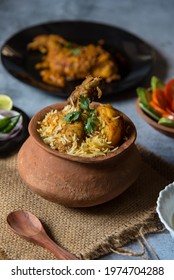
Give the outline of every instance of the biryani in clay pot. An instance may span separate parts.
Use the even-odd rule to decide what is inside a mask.
[[[100,87],[102,80],[100,77],[96,77],[88,76],[71,94],[66,102],[54,104],[43,109],[33,116],[29,125],[29,130],[30,136],[21,148],[18,154],[18,169],[22,178],[31,190],[46,199],[69,207],[87,207],[97,205],[108,201],[118,196],[134,183],[139,174],[141,161],[139,153],[135,144],[136,136],[136,128],[130,119],[123,113],[114,108],[109,104],[103,104],[92,101],[95,96],[101,97],[102,93]]]

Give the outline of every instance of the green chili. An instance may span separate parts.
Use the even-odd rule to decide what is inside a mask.
[[[16,116],[12,116],[8,117],[5,117],[1,119],[0,120],[0,131],[4,129],[11,121],[11,119],[15,117]]]
[[[6,127],[0,132],[2,133],[9,133],[17,124],[19,120],[21,115],[19,115],[21,114],[17,115],[10,119],[10,121]]]

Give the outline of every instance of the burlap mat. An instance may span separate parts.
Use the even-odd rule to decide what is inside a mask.
[[[9,158],[0,160],[0,231],[0,237],[1,259],[14,259],[18,260],[35,259],[55,259],[55,257],[45,249],[28,242],[12,233],[6,223],[6,218],[9,212],[19,209],[28,210],[37,216],[42,221],[51,237],[59,244],[82,259],[94,259],[118,249],[139,237],[139,231],[143,229],[143,233],[156,232],[163,228],[156,213],[156,202],[159,192],[170,182],[174,181],[174,167],[168,165],[158,158],[144,149],[139,147],[143,160],[143,164],[142,171],[139,178],[136,183],[120,196],[108,203],[90,208],[80,209],[70,209],[47,201],[32,193],[21,180],[16,169],[16,155]]]

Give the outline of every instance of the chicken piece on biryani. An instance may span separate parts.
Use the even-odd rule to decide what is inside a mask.
[[[101,84],[103,79],[101,77],[97,77],[87,76],[85,80],[83,81],[81,85],[77,86],[73,92],[71,94],[67,101],[69,102],[67,103],[73,103],[76,108],[79,108],[79,102],[80,104],[79,97],[82,96],[85,98],[89,98],[91,100],[93,100],[97,95],[99,99],[102,95],[102,92],[100,88]]]
[[[120,113],[109,104],[101,104],[91,103],[91,101],[97,94],[99,98],[102,93],[100,87],[103,78],[88,76],[83,82],[82,84],[75,88],[75,89],[67,100],[67,105],[60,111],[57,110],[49,112],[41,122],[38,131],[44,142],[52,148],[65,153],[78,156],[87,157],[93,157],[106,154],[118,148],[120,144],[124,141],[125,133],[125,126],[124,121]]]

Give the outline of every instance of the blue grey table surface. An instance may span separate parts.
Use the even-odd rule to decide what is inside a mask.
[[[158,55],[156,63],[154,66],[153,73],[165,81],[174,76],[174,33],[173,28],[174,20],[173,16],[174,6],[174,0],[126,0],[122,1],[118,0],[99,0],[101,1],[89,0],[85,1],[79,0],[0,0],[0,47],[10,37],[15,33],[29,26],[51,21],[68,20],[83,20],[103,23],[113,25],[126,30],[134,34],[152,46],[157,51]],[[133,121],[137,129],[137,143],[142,145],[165,161],[173,165],[174,163],[174,148],[173,150],[174,139],[168,137],[159,133],[144,122],[138,115],[135,109],[136,91],[127,92],[114,99],[110,100],[113,106],[126,113]],[[64,100],[65,99],[53,96],[41,90],[27,85],[15,79],[6,71],[1,62],[0,67],[0,92],[11,96],[16,106],[22,109],[31,117],[39,110],[48,105]],[[148,234],[147,239],[158,255],[161,260],[174,259],[174,242],[167,230],[157,234]],[[102,259],[112,259],[116,260],[127,259],[139,259],[141,258],[124,256],[113,253]],[[137,252],[141,250],[137,242],[133,242],[126,247]],[[155,255],[147,249],[147,258],[152,259],[156,259]],[[142,86],[149,82],[147,79]]]

